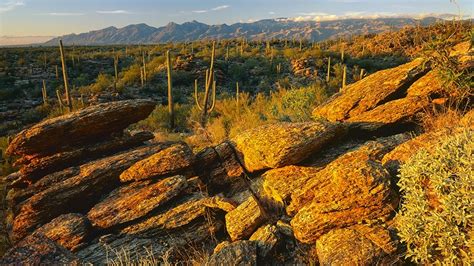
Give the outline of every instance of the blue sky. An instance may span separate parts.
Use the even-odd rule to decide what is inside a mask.
[[[70,33],[79,33],[111,26],[120,27],[135,23],[146,23],[152,26],[162,26],[171,21],[179,23],[195,20],[210,24],[248,22],[266,18],[288,17],[302,19],[329,19],[345,17],[364,17],[383,16],[458,13],[456,5],[447,0],[299,0],[153,0],[23,0],[0,0],[0,36],[55,36]],[[457,0],[463,15],[472,17],[474,0]]]

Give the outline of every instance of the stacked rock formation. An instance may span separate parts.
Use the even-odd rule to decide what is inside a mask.
[[[195,153],[183,142],[151,142],[152,134],[143,132],[131,135],[122,132],[128,125],[144,118],[152,111],[154,103],[144,100],[125,101],[98,105],[67,115],[45,121],[22,132],[12,142],[8,151],[21,157],[18,163],[23,165],[19,172],[9,176],[10,188],[8,193],[10,238],[14,244],[0,263],[36,262],[43,263],[85,263],[102,264],[121,261],[124,257],[133,261],[152,255],[159,263],[196,261],[213,265],[255,265],[261,262],[286,264],[311,263],[297,254],[303,250],[313,250],[321,265],[364,265],[397,263],[401,256],[400,244],[394,237],[393,218],[399,204],[399,195],[395,186],[398,167],[419,149],[436,142],[443,133],[431,132],[413,138],[414,116],[433,104],[433,100],[440,97],[441,83],[435,71],[423,67],[419,59],[401,66],[376,73],[346,88],[314,111],[316,122],[271,124],[250,130],[230,140]],[[187,251],[197,249],[213,250],[213,254],[204,262]],[[460,125],[473,128],[473,111],[468,112]]]

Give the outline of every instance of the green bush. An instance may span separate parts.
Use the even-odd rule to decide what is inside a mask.
[[[402,193],[402,203],[401,210],[397,216],[397,225],[402,242],[406,244],[407,248],[406,256],[417,263],[428,264],[439,263],[451,265],[467,265],[474,256],[472,252],[474,215],[474,131],[466,129],[462,132],[446,138],[429,152],[425,150],[420,151],[401,167],[398,184]]]

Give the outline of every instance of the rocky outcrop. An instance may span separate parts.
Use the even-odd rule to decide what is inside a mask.
[[[335,95],[327,102],[316,108],[313,112],[314,117],[323,117],[331,121],[342,121],[361,114],[391,100],[395,99],[401,94],[403,98],[404,91],[427,71],[423,67],[423,59],[418,59],[406,64],[390,69],[380,71],[346,87],[343,92]]]
[[[172,175],[185,172],[191,169],[194,163],[194,155],[190,148],[184,143],[179,143],[162,150],[145,159],[137,162],[119,176],[122,182],[135,181]]]
[[[358,223],[363,220],[369,220],[388,216],[397,206],[397,197],[391,188],[391,177],[385,168],[378,162],[372,159],[372,150],[363,148],[343,155],[329,164],[312,178],[299,190],[295,191],[292,195],[291,203],[286,210],[291,215],[295,215],[291,222],[296,238],[305,243],[312,243],[322,235],[333,229],[347,227]]]
[[[13,224],[12,233],[12,239],[18,240],[24,237],[37,226],[41,225],[62,214],[73,212],[78,212],[86,210],[94,205],[101,195],[115,188],[119,183],[119,177],[122,172],[136,162],[146,157],[163,149],[163,145],[157,144],[121,153],[117,155],[94,161],[81,166],[78,174],[67,179],[33,196],[22,203],[16,216]]]
[[[0,260],[0,265],[78,265],[82,262],[76,256],[66,249],[44,236],[39,234],[35,234],[24,239],[7,252]]]
[[[277,168],[298,163],[305,159],[310,155],[336,139],[345,135],[345,128],[342,124],[319,121],[321,122],[301,123],[282,123],[265,125],[248,131],[241,134],[233,139],[232,143],[237,152],[240,161],[249,172],[253,172],[269,168]]]
[[[74,251],[81,247],[85,242],[91,231],[91,226],[89,220],[84,216],[80,214],[76,213],[62,215],[54,219],[50,222],[37,229],[33,234],[39,234],[43,235],[47,237],[51,240],[64,247],[71,251]]]
[[[255,242],[251,241],[238,241],[227,245],[221,248],[221,249],[211,256],[207,264],[210,265],[217,265],[221,266],[228,265],[244,265],[257,266],[257,246]]]
[[[145,118],[152,112],[155,106],[155,102],[148,100],[129,100],[96,105],[68,114],[59,117],[46,120],[34,126],[19,133],[11,142],[7,150],[8,153],[14,155],[25,155],[36,157],[40,154],[45,155],[53,154],[62,151],[70,150],[95,141],[108,138],[113,132],[120,132],[129,125]]]
[[[392,239],[389,231],[379,226],[356,225],[356,226],[334,230],[320,237],[316,242],[316,250],[319,260],[320,265],[393,265],[397,260],[391,256],[396,250],[396,245]]]
[[[156,208],[166,203],[178,195],[187,186],[187,182],[185,176],[176,176],[164,179],[156,183],[152,183],[152,181],[146,181],[133,183],[127,186],[123,186],[111,192],[108,197],[96,205],[89,211],[87,215],[93,226],[103,229],[134,220],[147,214]]]
[[[33,182],[47,175],[68,167],[79,165],[85,161],[83,160],[91,160],[132,148],[136,146],[142,145],[144,141],[150,140],[154,138],[153,134],[149,132],[140,132],[132,135],[124,134],[123,136],[95,144],[88,147],[84,147],[71,151],[57,153],[46,157],[34,158],[30,162],[20,169],[21,179],[24,179]]]
[[[249,237],[258,227],[264,223],[266,219],[266,215],[264,210],[256,199],[255,197],[251,196],[244,202],[232,211],[226,214],[225,218],[227,231],[233,241],[243,239]]]
[[[259,258],[265,258],[275,247],[279,243],[280,238],[277,227],[273,225],[266,225],[261,227],[257,230],[250,236],[249,240],[256,242],[257,246],[257,252]]]

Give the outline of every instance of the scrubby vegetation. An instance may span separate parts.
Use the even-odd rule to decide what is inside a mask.
[[[468,264],[474,255],[472,251],[472,234],[474,219],[473,213],[474,199],[474,186],[473,182],[474,172],[474,131],[466,130],[461,133],[445,138],[440,145],[430,150],[422,150],[401,167],[398,185],[403,195],[402,206],[397,218],[397,225],[402,242],[406,244],[407,248],[406,256],[415,262],[425,264],[439,263],[453,265]]]

